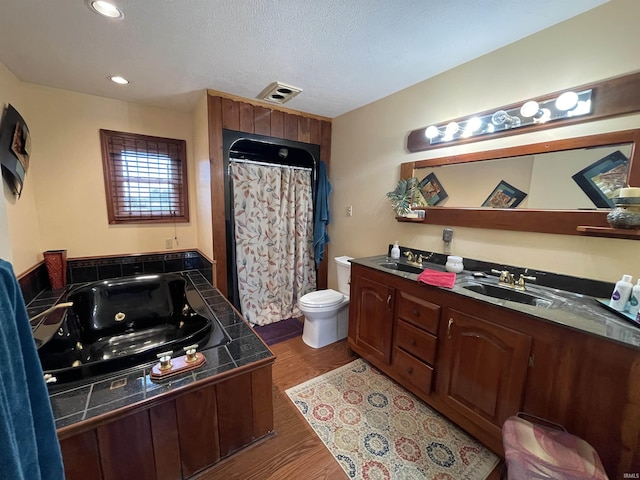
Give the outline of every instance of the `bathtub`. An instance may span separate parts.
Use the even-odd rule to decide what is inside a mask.
[[[159,352],[174,351],[173,356],[183,355],[182,348],[194,344],[208,348],[228,343],[230,339],[187,276],[176,273],[116,278],[95,282],[72,289],[62,301],[74,304],[50,319],[46,319],[34,334],[45,376],[57,385],[114,372],[155,360]]]

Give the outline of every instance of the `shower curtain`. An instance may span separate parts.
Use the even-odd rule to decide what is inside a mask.
[[[315,290],[316,276],[313,254],[313,208],[311,178],[311,170],[284,166],[269,166],[252,163],[238,163],[231,160],[231,172],[234,195],[235,238],[236,244],[236,262],[239,298],[243,316],[252,324],[265,325],[288,318],[302,316],[297,303],[300,297],[309,292]]]

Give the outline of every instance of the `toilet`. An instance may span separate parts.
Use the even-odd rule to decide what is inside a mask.
[[[334,259],[337,265],[337,274],[339,291],[329,289],[312,292],[300,297],[299,306],[305,317],[302,339],[309,347],[320,348],[347,337],[348,331],[348,309],[350,289],[350,270],[351,266],[349,260],[353,257],[341,256]]]

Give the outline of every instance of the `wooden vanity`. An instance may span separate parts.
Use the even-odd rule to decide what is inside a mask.
[[[509,416],[521,411],[562,424],[568,431],[585,439],[597,450],[610,478],[622,478],[623,473],[640,472],[640,349],[563,326],[506,308],[352,262],[349,330],[348,343],[350,348],[503,457],[501,426]]]

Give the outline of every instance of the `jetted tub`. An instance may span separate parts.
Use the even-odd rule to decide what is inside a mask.
[[[175,356],[183,355],[182,348],[194,344],[211,347],[228,343],[230,339],[191,282],[189,278],[177,273],[117,278],[95,282],[71,290],[62,301],[73,302],[72,306],[49,315],[34,333],[35,340],[45,376],[55,378],[55,384],[65,383],[113,372],[154,360],[158,353],[173,350]]]

